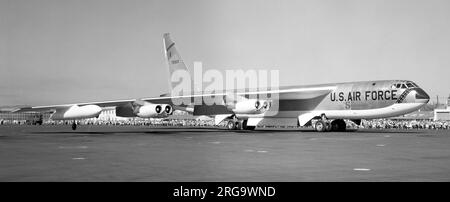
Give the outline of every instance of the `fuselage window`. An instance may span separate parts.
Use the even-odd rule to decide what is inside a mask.
[[[399,88],[401,87],[401,84],[396,84],[396,87]]]
[[[401,87],[402,89],[406,89],[407,88],[405,84],[402,84]]]
[[[408,82],[407,84],[406,84],[408,88],[413,88],[414,86],[414,85]]]

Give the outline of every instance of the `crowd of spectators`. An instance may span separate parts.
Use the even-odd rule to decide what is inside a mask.
[[[446,130],[450,129],[450,121],[417,120],[404,120],[382,119],[375,119],[371,120],[362,120],[360,126],[350,121],[347,121],[347,128],[360,129],[430,129],[437,130],[439,129]],[[184,127],[214,127],[214,119],[203,120],[189,119],[129,119],[127,120],[116,120],[112,121],[92,120],[83,120],[77,121],[78,124],[85,125],[106,125],[129,126],[161,126]],[[11,124],[29,125],[36,124],[31,121],[3,120],[0,120],[0,125]],[[47,120],[42,123],[45,125],[67,125],[72,124],[72,121],[57,121]],[[264,126],[268,128],[272,126]],[[286,128],[293,128],[291,127],[283,127]]]
[[[199,127],[214,126],[214,120],[206,120],[184,119],[129,119],[108,121],[104,120],[92,120],[86,119],[88,120],[78,120],[76,124],[85,125],[106,125],[129,126],[180,126]],[[37,125],[33,121],[27,120],[0,120],[0,125]],[[47,120],[42,123],[44,125],[69,125],[73,123],[73,121],[59,121]]]
[[[450,121],[444,121],[422,120],[403,120],[381,119],[374,119],[372,120],[362,120],[361,125],[358,127],[363,128],[388,129],[450,129]]]

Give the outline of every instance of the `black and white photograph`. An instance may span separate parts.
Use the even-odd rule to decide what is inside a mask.
[[[0,0],[0,182],[133,182],[172,183],[164,193],[173,199],[254,196],[266,199],[280,195],[283,191],[270,183],[285,182],[448,182],[450,176],[450,1],[442,0]],[[205,189],[188,183],[220,183],[218,187]],[[234,187],[223,184],[233,182],[240,183]]]

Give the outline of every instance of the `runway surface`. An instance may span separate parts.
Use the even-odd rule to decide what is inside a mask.
[[[78,131],[72,131],[69,126],[0,126],[0,181],[450,181],[450,131],[414,130],[367,130],[343,133],[336,132],[326,133],[319,133],[308,131],[239,131],[233,132],[217,129],[154,128],[139,126],[80,126]]]

